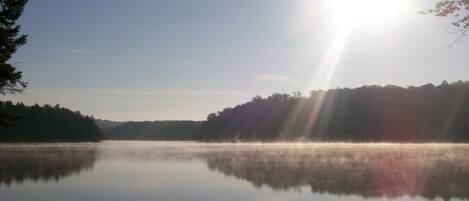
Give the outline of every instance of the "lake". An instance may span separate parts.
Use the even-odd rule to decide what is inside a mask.
[[[225,201],[346,200],[469,200],[469,145],[461,144],[393,144],[375,143],[363,144],[341,143],[237,143],[156,142],[134,141],[107,141],[98,143],[22,144],[0,144],[0,201],[7,201],[164,201]]]

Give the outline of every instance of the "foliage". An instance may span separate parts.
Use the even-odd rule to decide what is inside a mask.
[[[12,93],[19,92],[26,86],[25,82],[21,81],[22,76],[22,72],[18,71],[14,65],[8,62],[12,55],[12,54],[16,52],[17,48],[26,43],[26,35],[20,35],[20,25],[16,24],[16,22],[22,13],[27,0],[0,0],[0,95],[4,95],[7,93]],[[10,121],[15,119],[12,115],[0,110],[0,126],[5,126]]]
[[[428,13],[432,13],[437,16],[441,16],[445,17],[447,16],[451,16],[455,18],[453,25],[461,28],[468,29],[469,27],[469,13],[466,11],[469,11],[469,0],[441,0],[436,3],[435,8],[429,10]]]
[[[384,87],[378,86],[365,86],[353,89],[342,88],[325,91],[313,91],[309,97],[291,96],[287,94],[274,94],[268,98],[255,97],[251,101],[232,108],[227,108],[215,114],[210,114],[206,121],[202,123],[199,138],[205,140],[295,140],[303,139],[308,140],[382,141],[469,141],[469,92],[469,82],[460,81],[450,84],[445,82],[438,86],[430,84],[418,87],[403,88],[389,85]]]
[[[19,92],[26,86],[25,82],[21,81],[22,73],[16,69],[14,65],[8,62],[12,55],[16,52],[17,48],[18,48],[26,43],[26,35],[20,34],[20,26],[16,22],[23,12],[25,4],[27,3],[27,0],[0,0],[0,8],[1,6],[0,15],[0,64],[0,94]]]
[[[103,131],[104,132],[106,130],[122,125],[124,122],[113,121],[109,120],[101,119],[95,119],[95,122],[99,129]]]
[[[101,132],[96,125],[93,118],[89,116],[82,116],[79,112],[75,112],[57,105],[53,107],[49,105],[39,106],[40,105],[26,106],[22,103],[16,104],[9,102],[0,102],[0,109],[7,113],[18,117],[9,127],[0,127],[0,142],[61,142],[68,141],[72,142],[81,141],[98,141],[104,139]]]
[[[199,128],[200,122],[196,121],[145,121],[143,122],[126,122],[114,127],[109,129],[105,129],[104,132],[106,139],[115,140],[192,140],[196,139]]]
[[[446,17],[450,17],[454,18],[452,25],[458,28],[454,33],[459,33],[459,36],[451,43],[446,47],[451,47],[455,44],[459,42],[466,34],[469,30],[469,0],[441,0],[436,3],[434,8],[427,11],[421,11],[420,14],[433,14],[436,16]]]

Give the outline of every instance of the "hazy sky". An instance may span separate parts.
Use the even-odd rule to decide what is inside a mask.
[[[24,94],[7,97],[12,100],[28,103],[57,104],[100,118],[119,120],[204,119],[208,114],[250,100],[256,93],[264,96],[277,92],[307,91],[321,88],[354,87],[369,84],[391,84],[403,86],[431,83],[439,84],[443,81],[469,80],[469,38],[452,48],[443,49],[458,36],[447,32],[453,30],[447,19],[417,14],[418,10],[430,8],[434,0],[407,0],[405,7],[391,17],[356,16],[351,18],[337,15],[329,0],[82,0],[78,1],[60,0],[31,0],[21,19],[23,33],[29,34],[28,44],[19,49],[12,61],[18,63],[29,86]],[[337,23],[337,19],[357,19],[352,24]]]

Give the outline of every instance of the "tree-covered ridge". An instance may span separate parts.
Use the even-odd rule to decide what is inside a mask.
[[[298,94],[291,96],[287,94],[274,94],[268,98],[255,97],[249,102],[209,115],[206,122],[202,123],[198,138],[206,140],[278,140],[291,139],[318,140],[374,141],[469,141],[469,82],[460,81],[449,84],[445,82],[438,86],[429,84],[418,87],[376,86],[365,86],[353,89],[341,88],[324,91],[312,91],[309,97],[302,97]]]
[[[106,139],[113,140],[197,140],[200,123],[199,121],[144,121],[142,122],[126,122],[114,127],[107,129],[103,130]]]
[[[52,106],[48,105],[40,106],[39,105],[27,106],[21,103],[15,104],[11,102],[0,102],[0,109],[17,118],[10,123],[8,127],[0,127],[0,142],[67,142],[88,141],[92,142],[99,141],[103,139],[102,133],[95,124],[94,119],[90,116],[85,116],[81,114],[59,106]]]
[[[107,130],[123,124],[126,122],[114,121],[103,119],[95,119],[95,122],[99,129],[103,131],[104,133]]]

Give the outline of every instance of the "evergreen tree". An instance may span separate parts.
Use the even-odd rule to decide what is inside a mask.
[[[21,15],[28,0],[0,0],[0,95],[4,95],[7,93],[11,93],[20,92],[26,86],[25,82],[21,80],[22,76],[22,72],[18,71],[15,65],[8,62],[19,47],[25,44],[27,36],[20,33],[20,25],[17,24],[17,21]],[[12,115],[0,110],[0,126],[5,126],[10,121],[14,119]],[[0,104],[4,104],[1,101]]]
[[[14,65],[8,62],[9,60],[19,47],[25,44],[27,36],[20,33],[20,25],[17,24],[17,21],[23,12],[25,4],[27,3],[27,0],[0,0],[0,8],[1,6],[0,15],[0,64],[0,94],[4,94],[9,92],[13,92],[12,93],[21,91],[22,88],[26,86],[25,82],[21,81],[22,73],[16,69]]]

